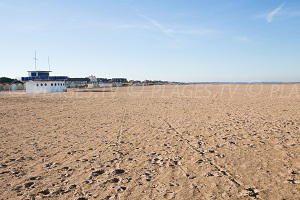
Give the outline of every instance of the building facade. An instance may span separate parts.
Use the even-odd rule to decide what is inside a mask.
[[[66,79],[66,87],[69,88],[85,87],[87,87],[87,86],[90,81],[90,79],[88,78],[70,78]]]
[[[29,94],[44,94],[58,92],[65,92],[66,90],[65,80],[69,77],[65,76],[49,76],[49,75],[51,71],[28,71],[28,77],[21,77],[22,81],[26,82],[26,93]]]

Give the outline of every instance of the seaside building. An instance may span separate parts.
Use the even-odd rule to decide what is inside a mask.
[[[117,83],[127,83],[128,82],[126,78],[112,78],[111,81]]]
[[[106,83],[110,80],[108,78],[97,78],[98,83]]]
[[[90,82],[90,79],[88,78],[70,78],[66,79],[66,87],[69,88],[78,88],[87,87],[89,82]]]
[[[51,71],[43,71],[37,70],[35,71],[28,71],[28,77],[22,77],[21,80],[26,83],[26,93],[29,94],[42,94],[58,92],[64,92],[66,91],[65,80],[69,77],[65,76],[49,76],[49,75]]]
[[[91,76],[86,77],[90,79],[89,85],[88,83],[88,88],[99,88],[98,80],[97,80],[96,76],[91,75]]]

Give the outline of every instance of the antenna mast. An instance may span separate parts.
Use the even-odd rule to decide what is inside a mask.
[[[33,58],[35,61],[35,72],[36,70],[36,62],[38,59],[36,57],[36,49],[35,51],[35,57]]]
[[[50,70],[50,60],[48,55],[48,60],[49,72]]]

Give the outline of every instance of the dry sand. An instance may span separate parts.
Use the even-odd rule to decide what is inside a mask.
[[[300,192],[300,97],[300,85],[200,85],[178,86],[169,86],[128,87],[109,89],[96,89],[91,92],[76,92],[72,90],[66,93],[42,95],[10,94],[0,94],[0,135],[1,139],[0,154],[0,199],[39,199],[43,198],[60,199],[215,199],[300,199]]]

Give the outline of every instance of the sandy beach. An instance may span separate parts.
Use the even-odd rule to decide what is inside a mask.
[[[1,140],[0,153],[0,199],[181,199],[300,199],[300,85],[286,85],[179,85],[127,87],[87,90],[82,91],[70,90],[66,93],[28,95],[20,93],[0,93],[0,136]]]

